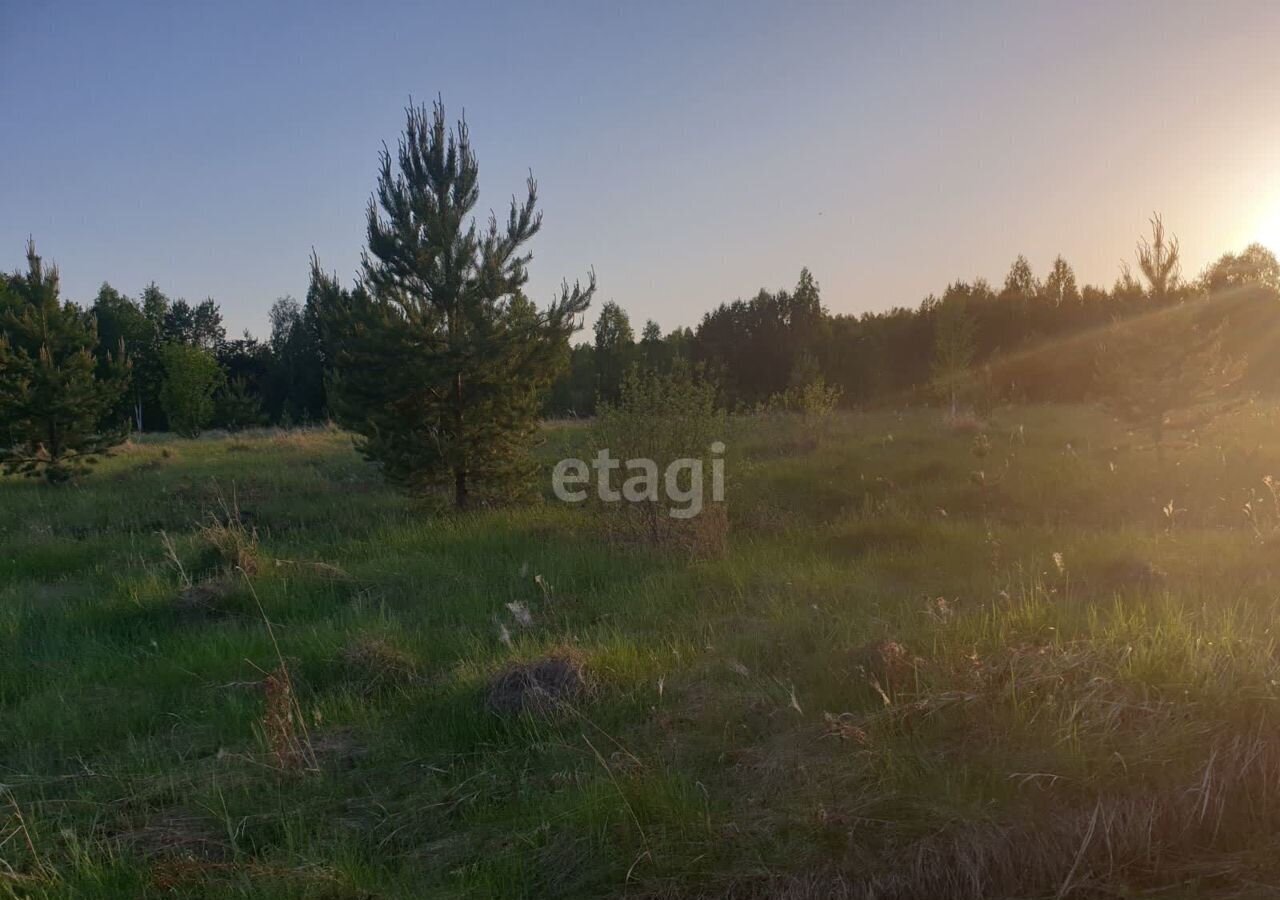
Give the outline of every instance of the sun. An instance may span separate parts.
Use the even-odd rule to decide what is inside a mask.
[[[1267,209],[1259,219],[1253,230],[1251,241],[1260,243],[1275,252],[1280,252],[1280,202],[1276,202]]]

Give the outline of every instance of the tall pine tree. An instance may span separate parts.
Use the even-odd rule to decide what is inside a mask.
[[[124,439],[128,429],[111,417],[128,383],[129,367],[122,349],[99,364],[94,354],[99,342],[95,320],[73,304],[60,301],[57,268],[45,269],[32,241],[28,243],[28,272],[8,277],[7,298],[0,305],[0,421],[7,425],[7,434],[0,433],[0,460],[5,472],[44,477],[50,483],[63,482],[82,472],[100,456]]]
[[[368,210],[368,250],[364,257],[362,286],[344,292],[313,263],[312,291],[325,297],[325,344],[332,349],[330,401],[340,422],[360,434],[363,455],[380,463],[389,478],[416,493],[447,484],[459,509],[469,506],[474,484],[498,492],[527,474],[529,449],[544,393],[567,359],[569,336],[578,328],[595,288],[593,275],[587,287],[563,285],[559,298],[541,311],[523,295],[530,255],[524,247],[540,228],[535,182],[529,177],[525,202],[513,200],[504,226],[492,215],[483,229],[471,217],[478,198],[478,168],[465,120],[449,131],[441,102],[432,109],[411,106],[395,157],[383,149],[377,188]]]

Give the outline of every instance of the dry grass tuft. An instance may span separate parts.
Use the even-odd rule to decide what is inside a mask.
[[[823,712],[824,736],[830,737],[864,746],[869,743],[869,736],[860,723],[860,719],[855,715],[847,712],[838,714]]]
[[[144,858],[165,857],[179,859],[224,860],[232,856],[232,848],[225,842],[225,836],[209,818],[176,808],[156,817],[139,827],[122,832],[116,836],[119,843],[130,852]]]
[[[702,559],[720,558],[727,554],[729,545],[729,521],[727,505],[723,503],[710,503],[692,521],[692,527],[688,529],[686,539],[682,546],[693,558]]]
[[[334,900],[341,898],[367,898],[369,894],[353,890],[336,871],[323,866],[286,867],[253,862],[238,862],[174,858],[161,860],[150,868],[151,886],[164,893],[179,896],[230,896],[239,892],[238,888],[248,881],[258,885],[270,881],[289,883],[303,891],[305,896],[327,898]],[[208,893],[216,887],[217,893]]]
[[[1222,738],[1210,748],[1198,778],[1189,784],[1155,794],[1101,795],[1090,805],[1007,823],[969,823],[908,844],[886,870],[859,883],[851,896],[885,898],[930,897],[977,898],[995,896],[1086,895],[1106,884],[1151,887],[1180,882],[1199,856],[1220,843],[1239,845],[1240,834],[1229,835],[1224,820],[1239,828],[1242,819],[1250,820],[1256,834],[1273,832],[1280,821],[1275,805],[1280,786],[1280,747],[1274,734],[1266,738],[1237,735]]]
[[[290,568],[300,575],[313,577],[322,581],[337,582],[350,582],[354,580],[351,575],[339,566],[321,561],[313,561],[282,559],[276,559],[272,561],[276,568]]]
[[[193,618],[222,618],[230,615],[235,611],[229,601],[236,593],[237,583],[233,578],[224,576],[184,587],[175,598],[174,605],[179,614]]]
[[[314,770],[318,768],[315,752],[308,736],[302,712],[297,700],[292,679],[287,666],[283,663],[265,677],[263,684],[265,703],[261,723],[264,738],[277,767],[283,771]]]
[[[869,643],[854,650],[852,656],[853,665],[869,678],[891,690],[905,686],[911,681],[917,662],[904,645],[896,641],[887,639]]]
[[[1188,896],[1236,897],[1275,896],[1280,890],[1280,873],[1276,870],[1272,835],[1280,825],[1280,733],[1223,734],[1209,744],[1202,766],[1187,782],[1160,790],[1101,793],[1070,805],[1026,807],[1019,815],[1002,820],[967,820],[918,836],[898,832],[893,823],[885,823],[878,849],[857,837],[856,823],[842,816],[820,816],[823,827],[844,832],[848,851],[843,861],[803,875],[744,876],[701,891],[656,892],[651,896],[873,900],[979,900],[986,898],[1145,896],[1181,886],[1194,889]],[[1252,854],[1238,852],[1243,847],[1254,847]]]
[[[222,564],[231,570],[239,569],[251,576],[258,571],[260,561],[257,530],[246,524],[238,508],[233,504],[230,508],[224,505],[222,516],[211,514],[205,523],[199,526],[199,537],[211,549]]]
[[[720,559],[728,552],[730,524],[726,502],[711,502],[706,504],[698,515],[685,519],[671,517],[655,504],[624,504],[601,511],[602,527],[610,541],[624,547],[646,546],[672,550],[695,559]]]
[[[321,428],[309,428],[286,430],[277,430],[272,436],[270,441],[272,445],[278,448],[298,450],[314,450],[323,446],[328,436],[334,429],[323,427]]]
[[[358,738],[354,732],[348,729],[329,729],[311,736],[311,747],[318,762],[331,769],[350,769],[370,754],[370,748]]]
[[[583,695],[588,687],[583,664],[574,655],[562,654],[547,657],[527,663],[510,665],[491,679],[486,692],[486,704],[493,711],[503,715],[515,715],[526,713],[545,716],[557,712]]]
[[[409,654],[382,637],[364,636],[356,639],[342,649],[340,656],[348,680],[364,696],[373,696],[391,690],[400,690],[421,682],[417,661]]]

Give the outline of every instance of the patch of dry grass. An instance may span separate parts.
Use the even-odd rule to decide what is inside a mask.
[[[375,696],[387,690],[401,690],[420,683],[422,679],[417,659],[385,637],[366,635],[354,639],[341,649],[340,658],[348,682],[363,696]]]
[[[541,716],[553,715],[569,707],[584,696],[589,688],[585,667],[579,656],[571,653],[559,653],[528,662],[510,664],[499,671],[490,680],[486,689],[486,704],[490,710],[503,715],[531,714]]]

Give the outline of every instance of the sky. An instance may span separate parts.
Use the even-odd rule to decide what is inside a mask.
[[[357,271],[379,150],[401,133],[405,104],[442,98],[451,117],[465,114],[480,164],[480,216],[503,211],[531,169],[538,182],[545,225],[532,245],[530,297],[549,301],[562,281],[597,273],[600,299],[620,302],[636,325],[693,326],[715,304],[794,284],[803,265],[812,269],[831,313],[855,313],[917,303],[952,280],[985,276],[998,284],[1019,252],[1042,274],[1061,252],[1083,281],[1110,285],[1155,210],[1182,241],[1187,274],[1255,239],[1280,248],[1280,6],[1273,2],[872,3],[494,3],[56,2],[0,0],[0,271],[22,268],[28,234],[61,271],[64,296],[87,303],[104,280],[132,296],[153,280],[171,297],[218,300],[229,332],[265,335],[268,308],[279,295],[305,295],[310,253],[349,282]]]

